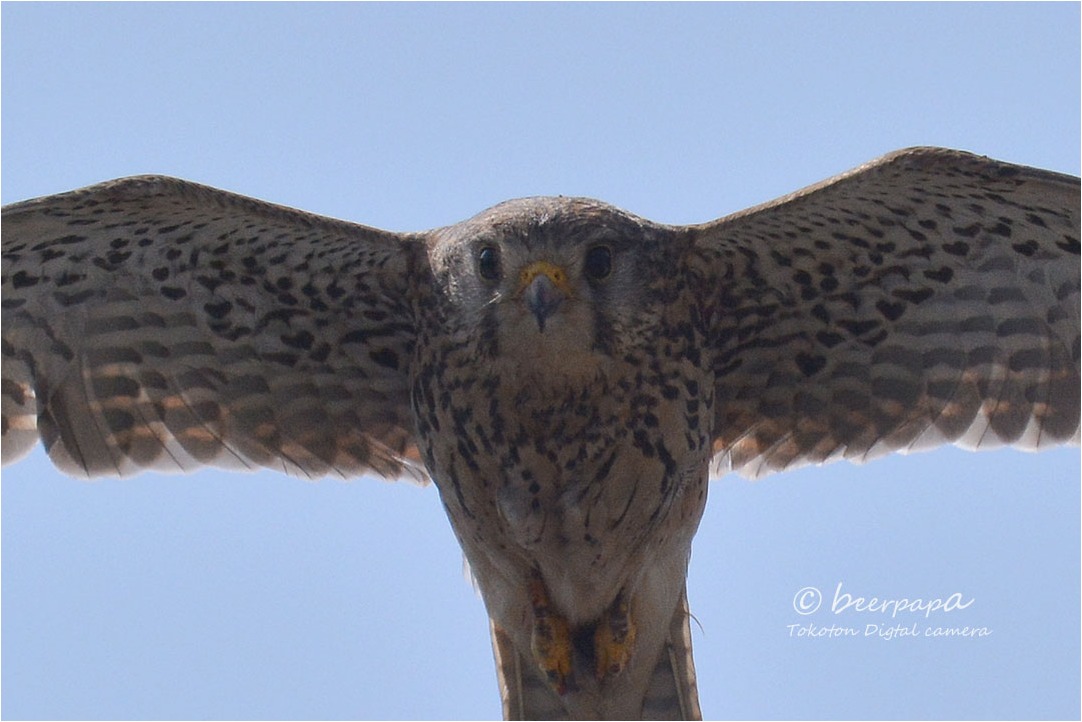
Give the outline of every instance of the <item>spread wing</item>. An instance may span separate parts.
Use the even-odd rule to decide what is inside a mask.
[[[234,468],[268,467],[303,476],[378,474],[393,478],[405,472],[423,477],[411,428],[407,369],[414,341],[409,302],[416,239],[304,213],[174,179],[148,176],[123,179],[5,207],[2,222],[2,431],[4,464],[24,455],[41,437],[51,458],[65,472],[83,475],[128,475],[143,469],[178,470],[206,464]]]
[[[971,448],[1008,444],[1027,449],[1079,441],[1080,401],[1079,342],[1079,179],[948,150],[917,148],[891,154],[851,172],[776,201],[689,230],[693,241],[692,274],[700,289],[716,375],[714,432],[715,470],[733,469],[750,478],[794,466],[843,458],[861,461],[891,451],[912,451],[948,442]]]

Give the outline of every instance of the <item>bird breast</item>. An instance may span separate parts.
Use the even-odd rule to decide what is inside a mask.
[[[451,521],[475,569],[495,569],[510,582],[540,571],[555,602],[572,620],[589,621],[599,614],[677,525],[696,526],[705,498],[705,478],[710,448],[703,400],[698,397],[699,384],[671,369],[664,379],[643,379],[642,374],[618,373],[620,366],[611,363],[588,385],[514,374],[508,366],[493,364],[483,379],[470,381],[444,377],[437,386],[451,390],[430,412],[429,426],[440,431],[425,438],[426,455]],[[475,555],[485,555],[484,564],[478,564]]]

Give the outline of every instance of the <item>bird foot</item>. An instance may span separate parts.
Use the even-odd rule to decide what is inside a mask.
[[[602,617],[595,630],[594,636],[595,658],[595,674],[599,682],[624,670],[630,660],[636,635],[636,629],[630,617],[629,606],[624,592],[620,592],[613,604]]]
[[[531,639],[531,646],[535,661],[551,687],[561,696],[567,693],[573,685],[572,671],[573,644],[570,626],[566,620],[552,609],[548,594],[540,577],[535,575],[530,582],[529,591],[534,614],[534,624]]]
[[[579,665],[588,668],[592,660],[595,680],[600,683],[624,670],[631,659],[636,633],[625,594],[621,592],[596,624],[573,630],[569,622],[553,608],[546,589],[539,575],[535,575],[529,582],[530,599],[534,614],[534,624],[531,637],[531,648],[535,661],[550,686],[561,696],[579,689],[575,679],[576,649]]]

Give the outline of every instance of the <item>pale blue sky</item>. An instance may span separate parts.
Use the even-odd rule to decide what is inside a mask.
[[[536,194],[593,195],[662,222],[700,222],[797,189],[902,146],[937,144],[1077,174],[1080,155],[1079,5],[1075,4],[840,5],[8,5],[2,7],[2,195],[4,203],[142,172],[171,174],[304,209],[401,231],[452,223],[506,198]],[[40,452],[2,475],[2,715],[6,718],[469,718],[498,716],[499,709],[483,604],[463,577],[461,556],[433,489],[374,481],[308,483],[275,474],[160,476],[88,483],[58,476]],[[693,554],[689,591],[703,711],[720,718],[1077,718],[1079,714],[1079,451],[1073,448],[1033,455],[1007,451],[972,454],[955,449],[788,473],[754,483],[730,476],[715,483]],[[789,638],[788,624],[884,624],[881,613],[795,614],[792,597],[804,586],[819,586],[829,598],[839,582],[852,593],[884,598],[965,596],[967,610],[903,620],[920,626],[986,626],[993,634],[979,639]]]

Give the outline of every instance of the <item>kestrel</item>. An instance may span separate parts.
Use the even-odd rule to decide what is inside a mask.
[[[489,613],[505,717],[512,718],[698,718],[685,589],[687,563],[712,472],[736,471],[751,478],[801,465],[957,444],[974,449],[1006,444],[1030,450],[1080,441],[1079,179],[943,149],[902,150],[787,197],[700,226],[663,226],[594,200],[562,197],[512,200],[452,226],[404,235],[325,218],[171,178],[133,177],[15,204],[3,209],[2,435],[5,464],[25,454],[40,438],[57,467],[73,475],[96,476],[214,466],[276,469],[299,476],[410,475],[434,480]]]

